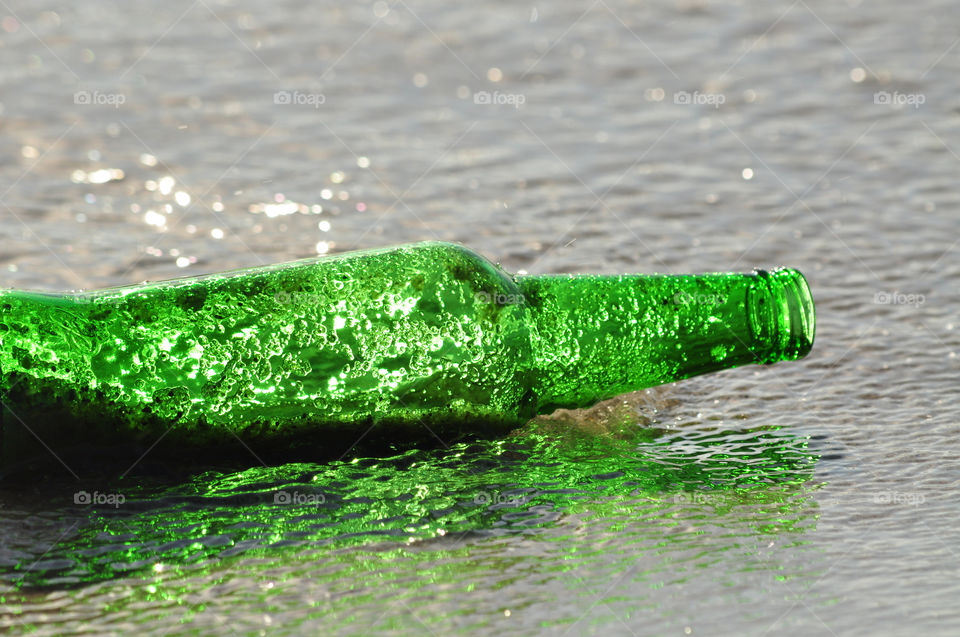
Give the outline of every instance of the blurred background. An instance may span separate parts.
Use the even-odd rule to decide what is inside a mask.
[[[15,632],[229,632],[615,634],[619,635],[956,634],[960,530],[957,409],[950,397],[957,371],[958,175],[960,168],[960,37],[949,19],[951,3],[678,0],[468,4],[405,0],[348,3],[176,0],[160,3],[36,3],[0,1],[0,286],[49,290],[86,289],[223,270],[426,239],[461,241],[514,272],[708,272],[788,265],[806,273],[818,307],[817,342],[809,358],[797,363],[734,370],[624,397],[591,410],[543,420],[575,431],[595,422],[633,427],[635,437],[528,436],[390,458],[209,473],[175,481],[129,475],[124,483],[82,475],[60,484],[0,487],[0,625]],[[77,491],[124,494],[124,502],[75,502]]]

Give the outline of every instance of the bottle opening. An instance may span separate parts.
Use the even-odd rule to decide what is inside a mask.
[[[755,270],[758,286],[753,289],[748,300],[748,308],[755,337],[761,345],[761,362],[772,363],[784,360],[794,360],[806,356],[812,348],[815,332],[815,312],[811,293],[805,278],[799,271],[788,268],[779,268],[771,271]]]

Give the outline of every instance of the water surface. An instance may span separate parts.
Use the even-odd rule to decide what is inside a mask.
[[[818,306],[818,334],[813,352],[803,362],[725,372],[618,399],[587,414],[564,414],[500,439],[446,445],[427,439],[421,449],[371,458],[349,449],[338,463],[217,467],[197,472],[132,457],[123,479],[78,466],[62,477],[0,486],[0,627],[33,634],[230,632],[607,634],[640,635],[719,634],[953,635],[958,627],[957,413],[951,395],[957,368],[957,259],[960,145],[955,86],[960,53],[947,2],[647,2],[442,4],[427,2],[173,2],[143,5],[10,2],[0,8],[0,269],[3,286],[55,290],[125,284],[426,239],[459,240],[517,272],[704,272],[787,265],[805,272]]]

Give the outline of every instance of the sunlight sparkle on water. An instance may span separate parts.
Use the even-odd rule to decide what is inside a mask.
[[[264,214],[269,218],[291,215],[296,213],[305,214],[318,214],[322,211],[322,207],[318,205],[309,205],[291,200],[287,199],[282,193],[277,193],[274,197],[274,202],[251,204],[248,209],[251,212],[257,214]]]
[[[157,187],[159,191],[162,195],[169,195],[173,190],[175,183],[175,179],[170,176],[165,176],[158,181]]]
[[[79,169],[70,174],[72,183],[95,184],[102,184],[114,181],[120,181],[125,178],[125,174],[123,170],[119,169],[100,169],[89,172]]]
[[[144,215],[144,220],[148,225],[152,225],[161,228],[165,226],[166,222],[166,216],[153,210],[148,210]]]

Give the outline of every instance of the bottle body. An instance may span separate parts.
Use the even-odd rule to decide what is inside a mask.
[[[763,275],[512,277],[470,250],[453,244],[433,242],[72,295],[0,291],[0,394],[3,398],[3,454],[7,459],[20,444],[40,442],[44,447],[129,441],[143,447],[192,448],[237,444],[256,451],[273,444],[339,448],[380,427],[372,436],[454,439],[463,432],[505,431],[542,411],[590,404],[608,396],[738,364],[798,357],[806,352],[765,351],[784,329],[750,308],[769,302]],[[812,343],[812,304],[805,332]]]
[[[520,411],[530,386],[522,367],[530,358],[530,337],[523,306],[497,304],[494,300],[518,293],[512,279],[476,254],[456,245],[434,243],[315,259],[241,271],[76,294],[0,293],[0,392],[4,397],[4,447],[18,446],[10,439],[18,428],[21,443],[38,436],[46,445],[122,441],[187,448],[220,444],[268,445],[273,441],[302,445],[349,444],[374,425],[388,428],[393,437],[456,436],[459,430],[509,427],[523,420]]]

